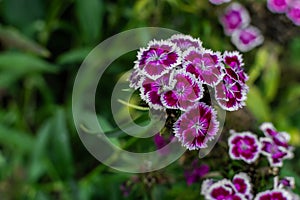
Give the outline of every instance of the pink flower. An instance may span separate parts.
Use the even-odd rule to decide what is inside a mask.
[[[288,0],[268,0],[267,2],[267,6],[269,10],[275,13],[285,13],[287,11],[288,7]]]
[[[270,191],[270,190],[262,192],[256,195],[255,199],[253,200],[292,200],[292,197],[287,191],[279,189],[275,189]]]
[[[220,5],[221,4],[230,2],[232,0],[209,0],[209,2],[216,5]]]
[[[228,140],[229,148],[229,154],[231,158],[231,159],[238,160],[242,160],[248,163],[249,164],[255,162],[258,158],[261,150],[261,146],[257,137],[257,136],[250,132],[246,132],[238,133],[234,131],[231,131],[231,135]]]
[[[141,48],[137,55],[138,59],[135,63],[135,68],[136,68],[140,69],[143,74],[149,78],[154,79],[156,79],[167,73],[172,69],[178,65],[181,64],[181,52],[178,47],[174,44],[168,41],[158,41],[154,40],[149,42],[147,49]]]
[[[266,122],[260,126],[261,132],[262,130],[266,137],[272,138],[272,139],[276,145],[281,146],[287,149],[289,148],[289,144],[288,143],[290,140],[290,135],[288,133],[284,132],[278,132],[272,123]]]
[[[207,148],[207,142],[215,137],[219,129],[219,123],[217,120],[216,111],[211,107],[202,102],[194,103],[194,106],[190,107],[185,113],[181,115],[174,125],[174,131],[175,135],[182,144],[185,147],[190,150],[196,150],[202,148]]]
[[[176,44],[183,53],[185,51],[192,47],[198,49],[202,49],[202,41],[199,39],[194,38],[189,35],[179,34],[175,34],[168,40]]]
[[[130,76],[128,80],[129,80],[129,87],[134,88],[135,90],[141,87],[141,82],[143,77],[144,77],[138,68],[134,68],[132,71]]]
[[[274,177],[274,188],[279,189],[288,189],[290,190],[295,189],[295,178],[293,177],[285,177],[281,179],[280,180],[278,176]]]
[[[239,29],[235,31],[232,35],[232,39],[231,37],[232,42],[240,51],[245,52],[249,51],[263,43],[264,39],[259,29],[253,26],[247,26],[249,27]]]
[[[251,200],[253,198],[252,191],[252,187],[250,177],[245,173],[241,172],[241,173],[235,175],[233,178],[232,182],[236,189],[238,193],[242,194],[246,199]]]
[[[167,108],[174,109],[178,109],[185,110],[189,108],[191,106],[195,104],[195,102],[202,98],[204,89],[203,90],[202,84],[195,79],[192,75],[183,71],[176,71],[173,78],[174,82],[174,87],[171,88],[173,89],[168,90],[162,94],[161,101],[163,105]]]
[[[295,25],[300,26],[300,2],[298,1],[293,0],[290,4],[288,10],[286,14],[287,16]]]
[[[224,68],[224,67],[221,62],[222,57],[220,53],[218,52],[213,52],[210,50],[202,50],[191,48],[190,50],[184,53],[183,58],[183,59],[188,61],[184,63],[184,67],[186,71],[191,73],[192,74],[202,82],[211,86],[218,84],[221,80],[224,74],[223,72]]]
[[[241,4],[237,3],[232,3],[226,8],[225,12],[220,18],[220,22],[222,25],[224,29],[226,35],[232,35],[233,32],[244,27],[248,26],[250,22],[250,17],[248,12]]]

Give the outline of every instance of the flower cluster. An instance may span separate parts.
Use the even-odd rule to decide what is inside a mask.
[[[134,68],[129,79],[130,83],[130,87],[140,91],[140,97],[153,109],[170,109],[181,110],[183,113],[174,124],[174,133],[183,146],[190,150],[194,150],[207,147],[206,143],[214,138],[218,131],[219,124],[216,111],[212,106],[200,101],[205,96],[205,92],[204,88],[213,88],[215,94],[215,98],[220,106],[227,111],[236,111],[244,106],[248,91],[248,87],[246,84],[248,77],[243,68],[244,64],[241,54],[237,51],[220,53],[204,48],[201,41],[188,35],[177,34],[166,40],[159,41],[155,40],[149,41],[147,48],[141,48],[138,53]]]
[[[294,189],[294,179],[291,177],[286,177],[280,180],[279,180],[278,176],[274,178],[274,189],[270,190],[263,191],[255,195],[253,193],[251,179],[246,173],[240,172],[233,177],[232,181],[228,180],[229,179],[224,179],[217,181],[211,179],[203,180],[201,188],[201,194],[205,196],[205,199],[210,200],[230,199],[239,200],[250,200],[254,199],[255,200],[299,200],[299,196],[292,192],[292,189]]]
[[[270,11],[274,13],[285,13],[286,15],[295,25],[300,26],[300,2],[296,0],[268,0],[267,2],[267,6]]]
[[[259,127],[263,132],[265,136],[259,139],[257,137],[254,133],[249,132],[245,132],[239,133],[232,131],[228,141],[229,147],[229,154],[232,159],[237,160],[242,160],[248,163],[248,164],[253,163],[257,160],[260,154],[266,156],[269,162],[270,166],[275,167],[281,167],[283,164],[283,160],[293,158],[293,147],[289,146],[288,142],[290,138],[288,133],[284,132],[278,132],[271,123],[264,123]]]
[[[238,3],[231,3],[225,10],[225,12],[220,16],[219,20],[223,27],[226,35],[231,36],[231,40],[234,45],[241,51],[245,52],[249,51],[263,43],[264,38],[263,37],[260,31],[256,26],[250,25],[250,16],[248,12],[245,7]]]

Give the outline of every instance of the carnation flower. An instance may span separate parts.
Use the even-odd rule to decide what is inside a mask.
[[[300,2],[295,0],[291,2],[289,6],[288,11],[286,13],[287,16],[295,25],[300,26]]]
[[[204,197],[208,192],[208,191],[210,188],[215,182],[213,179],[207,179],[203,181],[201,185],[201,193]]]
[[[230,2],[232,0],[209,0],[209,2],[216,5],[220,5],[221,4]]]
[[[288,7],[288,0],[268,0],[267,2],[267,6],[269,10],[275,13],[285,13],[287,11]]]
[[[174,85],[171,90],[169,90],[163,93],[161,99],[163,105],[167,108],[174,109],[178,109],[185,110],[189,107],[193,105],[197,101],[202,98],[204,89],[203,90],[202,84],[195,79],[190,73],[188,73],[181,71],[177,71],[174,75],[173,79],[175,84]]]
[[[174,131],[175,135],[182,144],[185,147],[190,150],[196,150],[202,148],[206,148],[208,141],[213,139],[217,133],[219,128],[219,123],[217,120],[216,111],[211,107],[202,102],[198,102],[193,106],[188,109],[185,113],[181,115],[174,125]]]
[[[134,88],[135,90],[141,87],[141,83],[143,76],[139,69],[138,68],[134,68],[132,71],[130,76],[128,80],[129,80],[129,87]]]
[[[238,133],[232,130],[231,135],[228,140],[229,148],[229,154],[231,158],[231,159],[238,160],[242,160],[250,164],[251,163],[255,162],[259,156],[261,148],[261,146],[258,139],[256,135],[250,132],[244,132]]]
[[[139,52],[138,53],[138,59],[135,63],[135,68],[136,68],[140,69],[143,74],[149,78],[154,79],[156,79],[163,75],[167,73],[172,69],[181,63],[181,52],[177,46],[175,44],[168,41],[160,41],[152,40],[154,41],[150,41],[147,48],[141,48]]]
[[[220,82],[224,74],[223,71],[224,67],[221,62],[221,54],[218,52],[213,52],[210,50],[201,50],[193,48],[190,49],[190,50],[185,53],[184,52],[183,59],[187,61],[184,64],[186,71],[191,73],[202,82],[209,85],[213,86]]]
[[[226,179],[224,179],[220,181],[213,184],[209,189],[206,194],[205,198],[211,200],[221,200],[225,199],[240,200],[246,200],[246,199],[243,195],[236,191],[234,186],[232,182]]]
[[[253,26],[247,26],[249,27],[239,29],[235,31],[232,35],[231,41],[240,51],[245,52],[249,51],[263,43],[264,39],[259,29]]]
[[[182,52],[183,52],[187,50],[192,47],[194,48],[201,49],[202,49],[202,41],[199,40],[201,39],[196,39],[192,37],[189,35],[179,34],[175,34],[168,40],[176,44]]]
[[[285,177],[281,179],[280,180],[278,176],[274,177],[274,188],[279,189],[290,189],[290,190],[295,188],[295,181],[294,177]]]
[[[239,29],[240,29],[249,25],[250,21],[250,17],[248,12],[241,4],[237,3],[232,3],[226,8],[225,12],[220,18],[220,22],[222,25],[224,29],[225,34],[230,36],[234,32]]]
[[[287,149],[289,148],[288,142],[290,141],[290,135],[288,133],[284,132],[278,132],[275,127],[274,127],[272,123],[266,122],[260,126],[261,131],[262,130],[266,137],[272,138],[272,139],[276,145],[281,146]]]
[[[270,165],[273,167],[282,167],[283,163],[283,160],[292,158],[293,156],[292,149],[289,150],[281,146],[279,146],[270,138],[260,138],[260,141],[262,145],[262,149],[261,153],[266,156],[268,160]]]
[[[246,199],[250,200],[251,199],[253,198],[252,191],[252,187],[250,177],[245,173],[241,172],[241,173],[235,175],[233,178],[232,182],[235,187],[235,188],[239,193],[244,195]]]
[[[161,94],[166,91],[172,88],[173,88],[175,83],[173,82],[171,77],[171,73],[168,73],[156,79],[151,79],[145,76],[141,82],[140,93],[141,99],[142,99],[148,103],[149,107],[156,109],[164,109],[164,108],[161,101]]]
[[[256,195],[256,196],[254,200],[292,200],[292,197],[289,192],[286,191],[281,189],[275,189],[270,191],[270,190],[262,192]]]

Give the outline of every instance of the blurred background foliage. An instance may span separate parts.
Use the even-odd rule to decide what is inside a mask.
[[[122,31],[138,27],[155,26],[167,28],[201,38],[205,46],[214,50],[235,50],[229,38],[225,36],[217,18],[225,6],[213,6],[206,0],[112,0],[0,0],[0,97],[1,101],[0,116],[0,199],[124,199],[119,186],[130,178],[131,174],[116,172],[104,166],[89,154],[81,142],[74,127],[71,110],[73,82],[80,65],[91,49],[107,38]],[[300,55],[300,28],[296,27],[283,16],[272,14],[266,8],[265,1],[259,0],[240,1],[250,10],[253,24],[261,29],[266,39],[262,46],[244,54],[245,67],[250,76],[249,84],[250,90],[247,103],[248,107],[238,112],[228,113],[225,130],[232,128],[239,130],[255,130],[261,122],[272,121],[279,130],[285,130],[292,135],[292,143],[296,146],[300,146]],[[183,176],[186,160],[190,159],[190,154],[197,158],[197,154],[190,153],[167,168],[150,174],[139,175],[142,184],[132,186],[134,193],[129,195],[128,199],[200,199],[200,185],[187,186]],[[110,94],[113,85],[123,73],[133,67],[135,52],[119,59],[112,64],[101,84],[101,91],[105,94],[97,97],[97,109],[102,122],[108,131],[115,129],[109,110]],[[282,171],[282,174],[295,176],[300,191],[300,158],[299,149],[296,147],[296,156],[293,161],[287,162]],[[128,137],[115,138],[115,142],[129,148],[131,144],[138,144]],[[213,170],[218,171],[218,167],[211,163]]]

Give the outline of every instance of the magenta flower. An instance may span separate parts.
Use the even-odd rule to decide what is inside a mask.
[[[187,185],[190,185],[199,181],[200,181],[201,178],[207,174],[210,170],[209,166],[205,164],[200,165],[198,159],[197,159],[192,162],[191,169],[185,171],[184,175],[186,179]]]
[[[208,191],[215,182],[213,179],[207,179],[203,181],[201,185],[201,193],[203,196],[207,196],[205,195],[209,192]]]
[[[213,86],[217,84],[222,80],[224,73],[223,74],[224,67],[221,62],[222,57],[220,53],[218,52],[213,52],[210,50],[201,50],[193,48],[190,49],[190,50],[184,53],[183,58],[183,59],[187,61],[184,64],[186,71],[191,73],[192,74],[202,82],[211,86]]]
[[[245,84],[245,83],[248,79],[248,77],[243,68],[244,64],[242,57],[242,56],[239,52],[235,51],[232,52],[226,51],[223,54],[223,61],[225,64],[225,65],[230,67],[237,75],[237,77],[234,75],[231,77],[238,80],[241,84]]]
[[[264,39],[259,29],[253,26],[248,26],[248,27],[237,30],[232,34],[231,42],[232,40],[232,42],[240,51],[245,52],[249,51],[263,43]]]
[[[256,195],[255,199],[253,200],[292,200],[292,199],[291,195],[287,191],[279,189],[275,189],[271,191],[270,190],[262,192]]]
[[[191,74],[181,71],[177,71],[174,75],[173,79],[175,83],[173,88],[169,90],[162,94],[161,101],[163,105],[167,108],[174,109],[178,109],[185,110],[189,107],[195,104],[195,102],[202,98],[204,89],[203,90],[202,84],[195,79]]]
[[[261,146],[258,139],[256,135],[250,132],[244,132],[240,133],[234,132],[232,129],[231,134],[231,135],[228,140],[229,148],[229,154],[231,158],[231,159],[238,160],[242,160],[248,163],[249,164],[255,162],[259,156],[261,148]]]
[[[196,150],[202,148],[206,148],[208,141],[213,139],[217,133],[219,129],[219,123],[217,120],[216,111],[211,107],[202,102],[194,103],[194,106],[190,107],[185,113],[181,115],[174,125],[174,131],[175,135],[182,144],[185,147],[190,150]]]
[[[252,187],[250,177],[245,173],[241,172],[241,173],[235,175],[233,178],[232,182],[237,192],[243,195],[246,199],[251,200],[253,198],[252,191]]]
[[[181,53],[179,49],[175,44],[168,41],[158,41],[154,40],[149,42],[148,46],[146,49],[142,48],[140,50],[137,57],[138,59],[135,63],[135,68],[136,68],[140,69],[143,74],[152,79],[156,79],[163,75],[167,73],[172,69],[181,63]]]
[[[141,87],[143,76],[139,69],[138,68],[134,68],[132,71],[128,80],[129,80],[129,87],[134,88],[135,90]]]
[[[289,2],[287,1],[289,0],[268,0],[267,2],[267,6],[269,10],[275,13],[285,13],[287,11]]]
[[[225,34],[230,36],[231,35],[237,30],[245,27],[249,25],[250,21],[250,17],[248,11],[240,4],[236,3],[232,3],[226,8],[225,12],[220,18],[220,22],[222,25],[224,29]]]
[[[176,44],[183,53],[185,51],[192,47],[194,48],[201,49],[202,49],[202,41],[199,40],[201,39],[196,39],[192,37],[189,35],[179,34],[175,34],[177,35],[174,35],[169,39],[171,42]]]
[[[172,74],[168,73],[156,79],[156,80],[145,77],[141,82],[140,94],[141,98],[142,99],[148,103],[149,107],[153,108],[154,109],[164,109],[163,105],[161,101],[161,94],[166,91],[174,87],[174,84],[171,79],[170,75]]]
[[[275,127],[274,127],[272,123],[266,122],[260,126],[261,131],[262,130],[266,137],[268,137],[272,139],[276,145],[283,147],[287,149],[289,149],[289,147],[288,143],[290,140],[290,135],[288,133],[284,132],[278,132]]]
[[[293,0],[290,4],[287,12],[286,13],[287,16],[295,25],[300,26],[300,2],[298,1]]]
[[[287,189],[291,190],[295,188],[295,181],[294,177],[285,177],[281,179],[280,180],[278,176],[274,177],[274,188],[279,189]]]
[[[260,141],[262,145],[262,148],[261,153],[266,156],[268,160],[270,165],[273,167],[282,167],[283,163],[283,160],[287,159],[291,159],[293,156],[292,149],[289,150],[281,146],[279,146],[270,138],[260,138]]]
[[[219,105],[224,109],[230,111],[234,111],[245,106],[245,101],[247,97],[248,89],[248,85],[244,84],[242,80],[246,80],[231,68],[226,68],[225,71],[226,73],[222,81],[215,86],[215,93],[216,99]]]
[[[209,0],[209,2],[216,5],[220,5],[221,4],[230,2],[232,0]]]
[[[168,137],[167,138],[163,136],[159,133],[154,136],[154,142],[158,152],[161,155],[168,155],[170,153],[170,149],[167,147],[165,147],[168,143],[172,142],[174,137],[175,136],[171,135]]]
[[[206,194],[205,199],[214,200],[236,200],[246,200],[246,198],[235,190],[234,186],[231,181],[227,180],[228,179],[224,179],[220,181],[213,184],[209,189]]]

